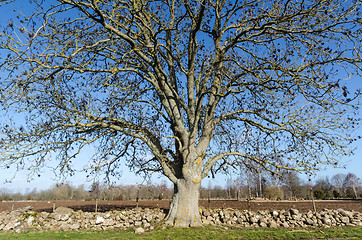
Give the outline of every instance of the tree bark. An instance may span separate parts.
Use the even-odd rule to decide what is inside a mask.
[[[168,215],[166,216],[165,223],[176,227],[193,227],[202,225],[201,218],[199,210],[199,202],[198,204],[199,196],[200,182],[196,183],[192,181],[188,181],[184,179],[180,179],[174,186],[174,193],[172,201],[170,205],[170,209]]]

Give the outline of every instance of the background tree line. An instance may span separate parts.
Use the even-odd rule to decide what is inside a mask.
[[[245,198],[249,199],[258,198],[267,198],[273,200],[278,200],[317,199],[356,199],[362,197],[362,180],[352,173],[344,174],[340,173],[333,176],[320,178],[313,182],[311,181],[303,181],[296,172],[288,172],[284,174],[282,178],[276,178],[268,176],[266,173],[261,171],[253,174],[247,173],[243,178],[239,178],[233,181],[229,180],[226,186],[226,198]]]
[[[245,199],[266,198],[272,200],[311,199],[355,199],[362,198],[362,180],[352,173],[344,174],[340,173],[333,176],[320,178],[313,183],[310,181],[304,182],[297,173],[291,172],[285,173],[282,178],[275,178],[266,174],[262,171],[258,173],[247,172],[243,177],[239,176],[235,179],[228,178],[226,186],[214,185],[213,187],[210,180],[208,186],[201,187],[200,192],[201,199]],[[68,183],[58,184],[47,190],[37,191],[36,188],[23,194],[21,193],[13,193],[5,188],[0,190],[0,201],[39,200],[123,200],[136,200],[149,199],[154,200],[171,199],[174,190],[164,181],[160,183],[153,183],[149,181],[147,184],[139,185],[122,185],[112,186],[105,184],[94,182],[89,188],[84,185],[74,186]]]

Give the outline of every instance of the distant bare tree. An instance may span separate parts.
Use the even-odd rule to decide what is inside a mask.
[[[361,186],[361,179],[356,176],[356,175],[352,173],[348,173],[345,178],[343,185],[346,190],[347,194],[347,196],[352,197],[356,199],[358,198],[357,190],[356,190],[358,186]]]
[[[331,181],[335,189],[335,191],[339,194],[335,194],[338,195],[340,197],[346,197],[346,189],[344,185],[346,176],[346,174],[339,173],[339,174],[334,175],[331,179]]]
[[[102,198],[103,193],[105,189],[100,182],[93,182],[91,186],[89,191],[90,193],[90,197],[95,200],[96,199],[97,199],[101,200]]]
[[[302,187],[303,183],[298,174],[299,173],[293,172],[285,172],[287,173],[283,174],[282,180],[283,182],[288,188],[291,194],[291,197],[295,199],[299,197],[301,197]]]

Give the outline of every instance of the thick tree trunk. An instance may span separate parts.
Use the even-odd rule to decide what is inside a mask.
[[[182,179],[178,183],[174,185],[174,194],[172,202],[170,206],[170,211],[166,217],[165,222],[167,225],[171,225],[177,227],[192,227],[201,225],[201,218],[199,210],[198,199],[199,201],[199,196],[200,182],[187,181]]]

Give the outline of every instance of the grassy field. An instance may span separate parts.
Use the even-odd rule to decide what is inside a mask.
[[[205,227],[184,229],[169,228],[165,229],[155,229],[151,231],[140,234],[133,233],[133,230],[121,231],[88,231],[66,232],[45,232],[41,233],[37,232],[19,233],[0,233],[0,239],[85,239],[158,239],[172,240],[199,239],[268,239],[351,239],[362,239],[362,227],[324,228],[294,229],[277,229],[263,228],[251,229],[231,227],[213,227],[209,226]]]

